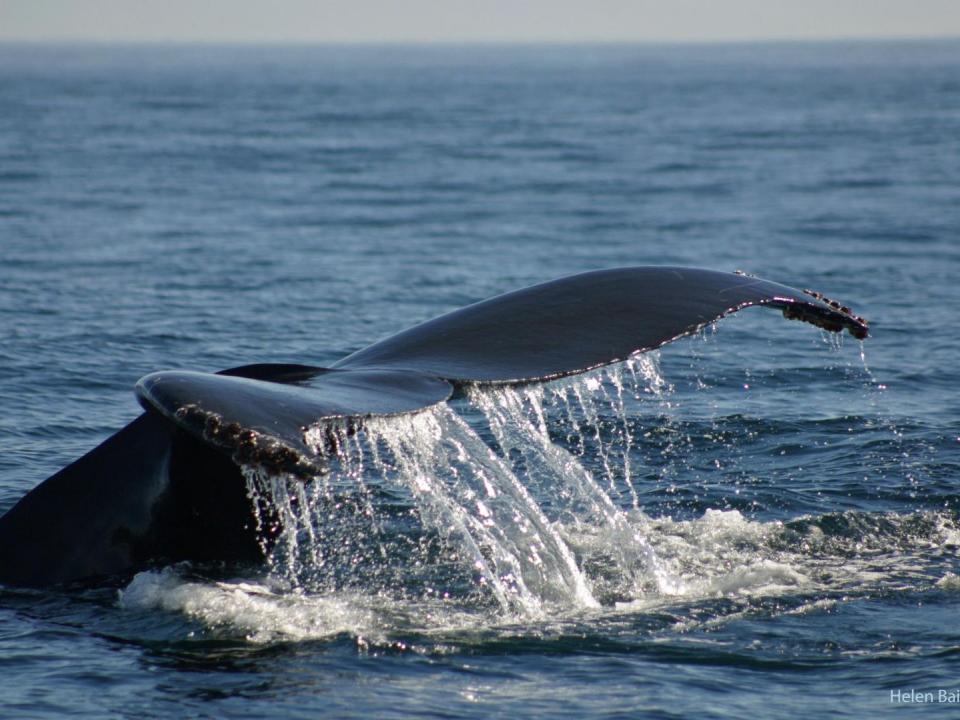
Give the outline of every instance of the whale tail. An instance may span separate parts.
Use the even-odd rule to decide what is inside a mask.
[[[869,334],[866,322],[839,304],[811,291],[801,291],[747,275],[677,267],[634,267],[587,272],[522,289],[467,306],[411,328],[355,352],[329,368],[294,365],[249,365],[215,374],[178,371],[155,372],[138,381],[135,392],[146,412],[98,447],[36,487],[0,519],[0,583],[37,586],[127,572],[151,562],[190,560],[255,561],[262,558],[270,538],[258,537],[240,466],[257,466],[306,478],[323,472],[322,428],[334,421],[355,428],[368,418],[415,412],[447,400],[468,386],[517,384],[552,380],[623,360],[692,333],[726,315],[754,305],[780,309],[784,316],[863,339]]]

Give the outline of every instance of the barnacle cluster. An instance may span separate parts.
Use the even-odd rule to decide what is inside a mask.
[[[823,323],[810,320],[814,324],[834,332],[840,332],[845,326],[851,334],[858,339],[865,339],[868,334],[868,321],[852,312],[851,308],[827,297],[822,293],[809,289],[803,289],[804,293],[825,304],[838,313],[847,318],[848,322],[837,321],[826,319]],[[785,307],[784,312],[785,317],[793,319]]]
[[[300,477],[311,477],[325,472],[325,468],[321,463],[298,451],[280,439],[243,426],[236,422],[227,423],[219,413],[208,411],[195,404],[181,406],[176,412],[176,419],[193,433],[214,445],[229,452],[233,460],[239,464],[259,466],[272,473],[286,473]]]

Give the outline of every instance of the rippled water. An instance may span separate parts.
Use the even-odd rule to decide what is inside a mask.
[[[441,409],[367,427],[330,458],[334,473],[307,486],[247,472],[250,491],[278,502],[289,527],[267,565],[237,576],[212,567],[156,567],[106,586],[44,591],[0,588],[0,702],[9,716],[465,716],[730,717],[805,714],[819,708],[855,718],[898,710],[890,691],[956,691],[960,440],[956,383],[960,200],[960,44],[928,42],[699,47],[271,48],[0,46],[0,510],[138,414],[131,387],[140,375],[163,368],[215,370],[251,362],[330,363],[378,338],[467,302],[567,273],[624,264],[685,264],[750,272],[840,298],[872,321],[873,337],[861,345],[756,309],[626,365],[538,388],[471,393]],[[926,711],[952,717],[959,703],[932,702]]]

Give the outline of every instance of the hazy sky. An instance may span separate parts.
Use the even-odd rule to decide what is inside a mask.
[[[960,0],[285,0],[0,0],[0,39],[28,40],[165,41],[345,42],[474,41],[645,41],[960,36]]]

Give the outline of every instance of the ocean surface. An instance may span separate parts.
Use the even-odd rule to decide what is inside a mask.
[[[153,567],[111,583],[68,589],[0,589],[0,713],[3,717],[710,718],[904,715],[958,717],[960,704],[960,367],[960,41],[687,46],[275,47],[0,46],[0,511],[138,415],[132,385],[147,372],[173,368],[213,371],[253,362],[331,363],[370,342],[463,304],[566,274],[618,265],[671,264],[744,271],[837,298],[872,321],[864,344],[752,308],[625,365],[535,389],[471,394],[440,409],[376,426],[318,487],[340,501],[314,510],[267,564],[226,578],[202,566]],[[471,492],[484,481],[501,488],[488,537],[449,531],[450,520],[469,516]],[[519,527],[533,521],[547,542],[537,564],[525,553]],[[369,454],[388,446],[393,460]]]

